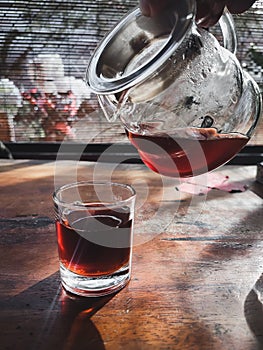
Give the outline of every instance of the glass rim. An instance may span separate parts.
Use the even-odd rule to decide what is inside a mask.
[[[98,200],[97,202],[94,202],[87,208],[92,210],[93,208],[97,210],[101,208],[97,204],[103,204],[102,211],[106,207],[112,208],[121,205],[119,204],[124,204],[132,200],[136,197],[136,191],[131,185],[123,183],[107,181],[95,181],[89,180],[91,181],[79,181],[71,183],[66,184],[58,188],[54,191],[52,196],[53,200],[56,205],[61,205],[72,208],[87,209],[84,203],[71,203],[62,200],[58,198],[58,194],[63,191],[68,189],[75,188],[79,186],[92,185],[99,186],[101,185],[106,186],[110,186],[121,187],[129,190],[130,194],[127,199],[122,199],[111,202],[102,201]]]

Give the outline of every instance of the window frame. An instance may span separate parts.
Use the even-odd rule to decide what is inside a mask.
[[[93,143],[89,144],[73,142],[63,142],[63,148],[62,143],[56,142],[26,142],[20,143],[4,142],[4,144],[11,153],[13,159],[25,159],[54,160],[59,159],[68,160],[95,161],[102,161],[115,163],[119,162],[141,164],[142,162],[136,149],[131,144],[122,142],[115,143]],[[226,164],[235,165],[256,165],[263,162],[263,145],[247,145],[234,157]],[[101,155],[108,149],[105,156],[100,159]],[[78,150],[83,150],[80,155]]]

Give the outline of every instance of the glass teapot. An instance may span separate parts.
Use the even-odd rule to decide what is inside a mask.
[[[160,174],[173,177],[184,177],[195,176],[214,169],[224,164],[237,154],[249,140],[260,117],[262,105],[260,90],[254,80],[241,67],[235,55],[237,44],[233,20],[231,15],[225,11],[219,22],[222,34],[223,45],[206,29],[198,28],[195,22],[195,0],[185,0],[173,11],[167,11],[154,18],[142,16],[139,7],[129,12],[102,41],[91,58],[87,72],[87,84],[97,95],[104,114],[109,121],[114,121],[119,118],[131,143],[136,147],[143,162],[150,168]]]

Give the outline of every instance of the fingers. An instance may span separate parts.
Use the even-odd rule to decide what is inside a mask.
[[[217,23],[221,16],[226,5],[231,13],[240,13],[244,12],[250,8],[254,4],[256,0],[196,0],[197,4],[197,8],[196,21],[198,25],[207,28]],[[142,13],[146,16],[153,17],[166,10],[170,8],[176,8],[176,5],[179,4],[180,0],[140,0],[140,5]]]
[[[221,16],[224,10],[224,8],[226,4],[226,0],[197,0],[197,8],[196,21],[198,25],[207,28],[212,26],[217,23]]]
[[[176,0],[140,0],[140,6],[142,14],[149,17],[153,17],[157,15],[162,12],[171,7],[176,3]],[[178,3],[180,1],[178,0],[177,0]]]
[[[208,27],[214,25],[219,19],[222,14],[224,8],[227,0],[197,0],[197,14],[196,18],[197,22],[200,26]],[[164,11],[168,9],[176,8],[176,7],[180,2],[180,0],[140,0],[140,7],[143,15],[153,17]]]
[[[227,7],[231,13],[240,13],[244,12],[250,8],[256,1],[257,0],[228,0],[227,3]]]
[[[198,25],[207,28],[212,26],[216,24],[220,18],[224,10],[226,5],[228,9],[231,13],[240,13],[244,12],[250,8],[254,4],[256,0],[215,0],[197,0],[197,10],[196,21]]]
[[[228,9],[231,13],[240,13],[244,12],[250,8],[256,0],[201,0],[197,0],[197,8],[196,21],[198,25],[207,28],[212,26],[216,24],[220,18],[224,10],[226,5]]]

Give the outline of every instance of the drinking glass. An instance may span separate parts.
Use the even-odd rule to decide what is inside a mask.
[[[53,196],[60,267],[61,282],[66,291],[79,295],[88,296],[101,296],[115,292],[124,287],[130,279],[131,270],[134,212],[136,194],[134,189],[130,186],[125,184],[109,182],[97,182],[85,181],[65,185],[55,191]]]

